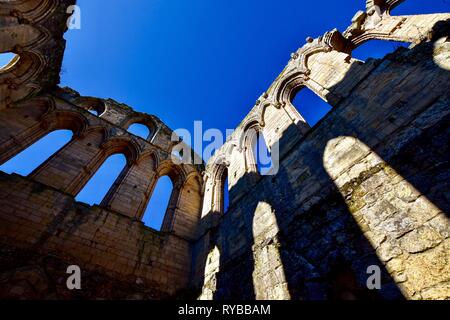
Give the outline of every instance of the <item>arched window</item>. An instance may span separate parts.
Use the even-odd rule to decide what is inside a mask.
[[[76,105],[85,110],[96,116],[101,116],[106,110],[106,106],[103,100],[97,98],[87,97],[80,97],[76,99],[75,98],[74,102]]]
[[[64,146],[72,140],[73,132],[69,130],[57,130],[48,134],[32,145],[18,154],[7,162],[0,166],[0,170],[1,170],[7,173],[16,173],[25,176],[30,174],[43,163]]]
[[[4,71],[10,68],[19,60],[19,56],[14,53],[8,52],[4,53],[0,53],[0,72],[3,71]]]
[[[378,59],[384,58],[386,55],[395,51],[401,47],[408,48],[410,44],[405,42],[394,41],[378,40],[371,40],[362,44],[352,51],[352,57],[360,60],[365,61],[369,59],[369,58]]]
[[[88,112],[96,116],[99,116],[99,112],[95,109],[91,108],[87,110],[89,111]]]
[[[128,132],[129,132],[144,139],[148,139],[151,133],[148,127],[145,125],[138,123],[134,123],[128,128]]]
[[[307,87],[301,87],[295,94],[292,99],[292,103],[301,114],[307,123],[312,127],[324,117],[332,108],[327,102],[322,99],[315,93]]]
[[[269,151],[263,135],[259,132],[257,132],[255,142],[253,146],[253,152],[255,156],[255,160],[257,172],[261,175],[267,175],[270,171],[272,167],[272,159],[270,151]]]
[[[226,213],[229,207],[229,190],[228,175],[228,171],[227,169],[225,174],[226,174],[222,188],[223,190],[223,208],[222,212],[225,213]]]
[[[213,200],[214,204],[214,210],[222,214],[228,210],[229,204],[229,194],[228,173],[228,169],[223,163],[217,166],[216,170],[214,177],[215,180],[214,185],[214,196]]]
[[[116,154],[109,157],[102,165],[95,174],[84,187],[80,193],[76,196],[76,200],[82,202],[92,205],[96,204],[100,204],[102,200],[107,193],[126,165],[126,157],[122,154]]]
[[[148,205],[142,219],[143,223],[148,227],[152,228],[159,231],[161,230],[163,221],[169,204],[173,189],[173,184],[171,179],[167,175],[159,178],[155,187],[153,191]]]

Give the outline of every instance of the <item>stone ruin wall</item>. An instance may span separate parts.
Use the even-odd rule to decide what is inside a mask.
[[[0,163],[4,163],[50,132],[65,128],[73,132],[72,140],[28,176],[0,174],[0,181],[0,262],[0,297],[55,298],[135,298],[156,299],[171,296],[188,285],[191,262],[191,243],[194,239],[201,208],[202,165],[176,165],[171,161],[172,131],[155,116],[136,112],[127,106],[114,101],[82,96],[69,88],[58,88],[60,67],[65,43],[62,37],[68,17],[65,9],[75,1],[29,1],[1,2],[0,11],[3,23],[0,33],[1,52],[15,52],[21,59],[0,73]],[[118,153],[124,154],[127,160],[126,166],[99,206],[91,206],[76,202],[74,198],[109,156]],[[141,220],[158,178],[166,175],[171,178],[174,188],[160,233],[145,227]],[[67,265],[79,265],[83,272],[83,290],[76,292],[68,291],[65,284]],[[141,123],[148,127],[150,135],[146,140],[128,133],[126,128],[135,123]]]
[[[390,16],[390,10],[400,1],[387,1],[383,4],[368,1],[367,12],[358,12],[344,33],[334,30],[317,39],[307,38],[307,44],[294,53],[287,66],[238,127],[236,131],[208,163],[206,168],[204,204],[199,230],[200,238],[195,247],[195,284],[202,288],[201,299],[442,299],[450,297],[449,236],[449,104],[449,14],[406,16]],[[291,103],[294,94],[306,86],[331,105],[334,109],[312,129]],[[276,175],[260,176],[255,167],[252,146],[246,133],[251,128],[263,135],[270,151],[279,147],[280,167]],[[374,39],[400,41],[412,44],[410,49],[402,48],[380,60],[370,59],[364,63],[352,57],[351,52],[365,42]],[[376,292],[366,289],[367,269],[371,265],[381,266],[383,277],[382,291]],[[224,216],[219,198],[225,177],[223,172],[228,172],[230,207]],[[381,5],[381,15],[373,8],[375,4]]]
[[[81,96],[71,89],[57,87],[65,43],[63,37],[67,17],[66,8],[75,1],[27,0],[0,3],[0,52],[15,52],[21,59],[0,72],[0,164],[5,162],[49,132],[59,129],[72,129],[75,138],[27,177],[0,173],[0,297],[35,298],[114,298],[155,299],[167,297],[199,297],[203,299],[397,299],[440,299],[450,297],[449,242],[449,93],[449,66],[448,14],[405,16],[390,16],[390,10],[402,1],[367,1],[367,12],[358,12],[345,32],[333,30],[316,39],[308,38],[307,44],[294,53],[287,66],[242,122],[228,142],[216,153],[206,166],[176,165],[170,160],[172,131],[156,117],[136,112],[127,106],[114,101]],[[100,205],[91,207],[75,201],[74,197],[108,156],[116,153],[124,153],[128,164]],[[140,221],[158,177],[166,175],[172,179],[174,188],[161,233],[146,227]],[[262,132],[270,150],[280,147],[280,168],[275,176],[260,176],[252,164],[251,141],[247,135],[250,128]],[[332,111],[312,129],[290,102],[294,94],[303,87],[309,88],[333,107]],[[363,62],[351,57],[351,52],[363,43],[375,39],[401,41],[414,44],[410,49],[400,49],[382,59]],[[66,269],[69,264],[81,265],[83,272],[83,290],[74,292],[65,288]],[[382,291],[368,291],[365,286],[368,265],[379,265],[383,275]],[[144,123],[152,134],[144,140],[125,131],[132,123]],[[226,173],[229,181],[230,208],[223,213],[223,184]],[[91,115],[92,108],[99,116]]]

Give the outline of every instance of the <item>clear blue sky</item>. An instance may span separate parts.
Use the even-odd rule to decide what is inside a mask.
[[[291,53],[304,44],[306,36],[316,37],[336,27],[343,32],[356,12],[364,9],[365,0],[340,1],[333,0],[311,1],[289,0],[174,0],[78,0],[82,15],[81,30],[70,30],[66,33],[67,47],[64,57],[61,86],[71,86],[83,95],[111,98],[129,105],[136,110],[156,115],[172,128],[185,128],[192,131],[194,120],[202,120],[204,128],[217,128],[223,130],[236,127],[253,106],[256,100],[270,85],[287,63]],[[78,199],[97,204],[123,165],[123,159],[117,157],[110,168],[99,173]],[[392,13],[403,14],[450,12],[450,4],[445,0],[408,0]],[[294,103],[312,125],[326,112],[327,106],[306,90]],[[394,44],[385,42],[374,42],[364,46],[355,53],[358,58],[379,57],[394,50]],[[40,148],[10,163],[8,168],[0,167],[4,171],[27,174],[23,167],[33,167],[32,163],[44,160],[38,155]],[[157,204],[155,210],[163,211],[164,204]],[[55,138],[47,144],[56,145],[59,138]],[[169,190],[168,181],[161,190]]]

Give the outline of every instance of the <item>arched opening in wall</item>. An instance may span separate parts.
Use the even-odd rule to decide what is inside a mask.
[[[101,99],[89,97],[81,97],[74,100],[74,104],[75,104],[81,108],[96,116],[101,116],[106,110],[106,104]]]
[[[11,68],[17,63],[20,58],[19,55],[16,54],[11,52],[8,52],[4,53],[0,53],[0,73],[8,71]]]
[[[173,189],[173,184],[171,179],[167,176],[163,176],[159,178],[153,191],[148,205],[143,216],[142,220],[145,226],[149,227],[158,231],[160,231],[162,227],[163,222],[166,212],[168,208]]]
[[[273,166],[272,156],[267,146],[266,142],[262,133],[257,132],[255,142],[253,146],[253,150],[255,157],[255,161],[257,172],[261,175],[268,175],[271,170]]]
[[[406,15],[431,14],[436,13],[449,13],[450,1],[446,0],[409,0],[403,2],[391,11],[391,15],[395,16]]]
[[[294,93],[291,102],[300,113],[307,123],[312,127],[318,123],[332,108],[328,103],[321,98],[315,93],[307,87],[302,87]]]
[[[76,197],[76,200],[80,202],[86,203],[90,205],[100,204],[103,199],[126,165],[126,157],[122,154],[116,154],[109,157],[101,166],[94,175],[84,187],[81,191]]]
[[[220,175],[218,178],[218,186],[217,190],[218,194],[215,198],[218,203],[214,206],[219,206],[218,209],[222,214],[227,212],[229,205],[229,194],[228,173],[228,168],[222,165],[218,168]]]
[[[134,123],[128,128],[128,132],[132,134],[140,137],[146,140],[149,138],[150,134],[151,133],[149,128],[145,125],[140,123]]]
[[[172,161],[176,164],[180,164],[183,163],[184,149],[176,149],[174,148],[171,153],[171,157]]]
[[[352,57],[362,61],[366,61],[371,58],[374,59],[380,59],[385,57],[386,55],[394,52],[400,48],[407,48],[411,45],[409,43],[396,41],[376,40],[371,40],[362,44],[352,51]]]
[[[26,176],[30,174],[43,163],[72,140],[73,132],[70,130],[57,130],[48,134],[35,143],[30,146],[0,166],[0,170],[10,174],[14,173]]]
[[[227,171],[225,180],[223,184],[223,213],[226,213],[228,210],[230,204],[229,201],[229,186],[228,177],[228,173]]]

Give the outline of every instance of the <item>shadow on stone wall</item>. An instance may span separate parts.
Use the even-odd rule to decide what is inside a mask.
[[[245,299],[252,300],[258,297],[253,279],[258,272],[252,247],[258,244],[254,238],[253,216],[260,202],[271,205],[280,232],[274,237],[268,237],[264,245],[273,245],[278,249],[289,294],[292,299],[314,300],[321,299],[404,299],[403,294],[387,271],[355,219],[342,192],[342,188],[337,187],[324,166],[325,152],[328,142],[336,138],[346,136],[356,138],[366,145],[432,203],[448,216],[450,212],[450,200],[447,193],[450,188],[450,117],[432,113],[424,120],[435,123],[428,129],[408,132],[412,123],[398,124],[395,115],[409,117],[413,121],[433,105],[449,102],[445,89],[423,92],[413,87],[405,87],[405,75],[413,72],[418,81],[426,81],[429,75],[442,69],[433,61],[434,41],[449,34],[449,21],[441,21],[435,25],[431,42],[421,44],[412,49],[403,49],[382,59],[398,67],[402,72],[388,80],[390,84],[376,97],[351,96],[365,109],[376,106],[377,100],[386,101],[385,94],[392,95],[401,90],[401,99],[390,105],[382,105],[386,110],[385,124],[398,127],[383,139],[370,139],[371,135],[377,135],[377,128],[362,125],[356,126],[345,118],[339,116],[339,106],[329,114],[292,148],[288,157],[302,160],[298,168],[292,162],[285,166],[281,158],[281,169],[276,176],[261,177],[248,174],[242,178],[234,188],[244,190],[251,186],[252,191],[233,204],[216,228],[211,229],[209,246],[218,246],[220,253],[220,271],[216,276],[214,299]],[[366,286],[368,265],[379,265],[382,269],[382,290],[368,290]],[[329,128],[327,136],[315,140],[315,144],[301,148],[303,144],[317,132],[319,127]],[[321,190],[297,204],[295,199],[312,187]],[[293,171],[300,171],[306,167],[312,171],[299,175],[297,181],[292,181]],[[351,81],[354,70],[350,69],[342,82]],[[385,144],[393,136],[397,144]],[[281,139],[280,146],[290,143]],[[446,88],[449,84],[434,84]],[[300,152],[307,149],[307,155]],[[428,84],[423,87],[434,87]]]

